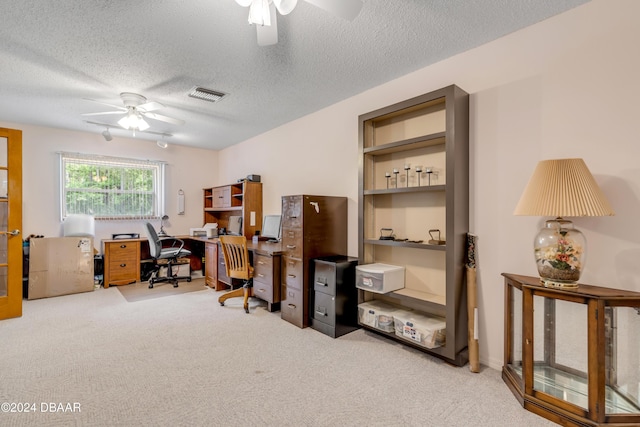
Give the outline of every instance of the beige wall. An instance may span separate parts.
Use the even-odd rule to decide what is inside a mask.
[[[536,217],[516,217],[511,214],[537,162],[544,158],[583,157],[618,215],[604,218],[578,218],[573,222],[584,231],[590,245],[583,282],[640,291],[640,276],[636,264],[640,256],[640,227],[638,223],[640,188],[640,107],[640,58],[638,54],[640,3],[634,0],[594,0],[586,5],[375,88],[217,153],[185,148],[157,149],[154,142],[116,138],[107,144],[100,135],[7,124],[1,126],[24,128],[25,233],[57,234],[60,230],[57,195],[55,151],[68,150],[169,160],[168,203],[171,233],[182,233],[202,221],[201,189],[206,186],[226,184],[252,173],[261,175],[264,186],[264,214],[280,212],[280,196],[292,194],[342,195],[349,198],[349,255],[357,256],[357,121],[358,115],[455,83],[471,94],[471,201],[470,230],[478,235],[480,351],[482,363],[498,369],[502,364],[503,338],[503,283],[500,272],[536,275],[532,252],[532,239],[544,219]],[[174,215],[175,195],[180,187],[186,191],[187,216]],[[110,234],[112,230],[96,225],[97,233]]]

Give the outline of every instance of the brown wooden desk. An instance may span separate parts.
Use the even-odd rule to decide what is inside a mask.
[[[108,288],[111,285],[125,285],[141,281],[141,265],[151,260],[150,252],[147,238],[138,238],[136,239],[108,239],[102,240],[104,269],[103,270],[104,281],[103,279],[104,288]],[[185,241],[185,248],[193,253],[189,256],[191,271],[202,269],[202,262],[203,254],[200,245],[194,245],[189,236],[174,236]]]
[[[282,252],[281,243],[272,243],[265,241],[254,243],[249,239],[247,243],[248,249],[252,255],[252,264],[254,268],[254,274],[253,287],[254,295],[268,303],[268,310],[272,312],[280,310],[281,294],[281,274],[281,256]],[[218,245],[220,239],[195,236],[179,236],[185,241],[190,240],[204,243],[205,275],[205,283],[214,290],[219,291],[236,288],[241,285],[241,281],[229,278],[226,274],[224,259]]]
[[[150,258],[147,238],[121,239],[102,240],[104,265],[104,288],[114,285],[124,285],[134,283],[141,280],[141,263]],[[282,249],[280,243],[270,243],[266,241],[255,243],[248,240],[248,250],[253,254],[254,278],[254,295],[267,302],[269,311],[276,311],[280,310],[281,292],[281,282],[280,270]],[[226,269],[222,255],[218,250],[218,238],[210,238],[195,236],[179,235],[175,237],[185,241],[185,247],[193,253],[190,257],[192,270],[201,270],[201,261],[204,257],[205,267],[205,284],[218,292],[240,286],[240,282],[226,276]]]

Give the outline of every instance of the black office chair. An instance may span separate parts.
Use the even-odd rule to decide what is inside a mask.
[[[180,239],[170,236],[159,238],[152,224],[146,222],[145,229],[149,244],[150,252],[154,265],[151,276],[149,280],[149,288],[153,288],[155,282],[171,282],[174,287],[178,287],[178,281],[181,280],[191,281],[191,276],[178,276],[173,273],[173,268],[177,263],[178,258],[187,256],[192,253],[188,250],[184,249],[184,242]],[[163,277],[157,277],[161,267],[167,267],[167,274]],[[160,264],[158,260],[167,260],[167,264]]]

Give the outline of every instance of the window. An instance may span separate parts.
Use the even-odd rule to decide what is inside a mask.
[[[61,201],[61,214],[63,221],[69,214],[89,214],[94,216],[96,220],[133,219],[148,219],[159,218],[164,210],[164,162],[131,159],[72,153],[60,153]]]

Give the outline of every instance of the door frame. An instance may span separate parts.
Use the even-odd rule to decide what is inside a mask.
[[[0,137],[7,138],[7,194],[8,212],[7,231],[18,230],[18,235],[7,234],[7,289],[7,296],[0,296],[0,320],[22,316],[22,310],[23,288],[22,284],[23,268],[23,245],[21,236],[22,224],[22,130],[0,128]]]

